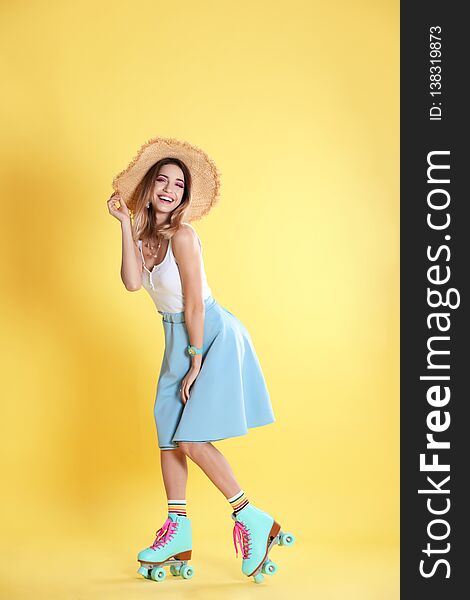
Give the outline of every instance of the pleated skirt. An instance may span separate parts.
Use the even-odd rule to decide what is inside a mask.
[[[186,349],[190,342],[183,313],[161,313],[165,337],[165,349],[157,385],[154,412],[159,449],[175,449],[181,441],[196,442],[215,441],[247,434],[249,429],[273,423],[275,419],[268,389],[254,346],[248,331],[237,317],[218,303],[213,297],[209,296],[205,301],[205,317],[201,369],[189,392],[189,398],[184,405],[180,390],[182,380],[190,368],[192,360]]]

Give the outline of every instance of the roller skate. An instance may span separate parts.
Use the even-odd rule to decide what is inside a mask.
[[[156,537],[152,545],[138,553],[137,559],[141,565],[137,572],[144,577],[158,582],[164,580],[166,576],[165,566],[170,566],[170,571],[173,576],[179,575],[185,579],[191,579],[194,573],[194,567],[187,564],[192,555],[192,532],[190,518],[171,513],[163,525],[156,533]]]
[[[242,573],[249,577],[253,576],[255,583],[261,583],[264,579],[263,574],[274,575],[278,569],[277,565],[269,559],[269,552],[274,545],[289,546],[294,543],[295,537],[290,533],[283,532],[280,525],[268,514],[256,508],[251,503],[236,514],[232,512],[232,517],[235,521],[233,532],[233,539],[237,557],[238,557],[237,541],[242,554]]]

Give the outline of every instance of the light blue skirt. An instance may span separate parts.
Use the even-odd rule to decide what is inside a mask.
[[[205,317],[201,369],[189,392],[189,398],[184,405],[179,390],[181,383],[191,366],[192,361],[186,350],[189,340],[183,313],[161,313],[165,337],[165,349],[157,387],[154,411],[159,449],[173,449],[178,447],[178,442],[185,441],[195,442],[214,441],[246,434],[248,429],[273,423],[275,419],[266,383],[249,333],[239,319],[210,296],[205,301]]]

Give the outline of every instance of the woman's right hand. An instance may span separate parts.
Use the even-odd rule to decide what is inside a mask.
[[[122,198],[118,192],[114,192],[111,196],[107,202],[108,209],[109,213],[123,223],[126,219],[130,220],[130,214],[127,206]],[[119,202],[120,206],[119,208],[115,207],[117,202]]]

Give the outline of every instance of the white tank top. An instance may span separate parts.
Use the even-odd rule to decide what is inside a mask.
[[[178,313],[184,311],[184,300],[179,269],[172,250],[172,239],[170,239],[165,257],[162,262],[154,266],[151,271],[146,267],[142,249],[142,240],[138,240],[138,244],[143,262],[142,279],[143,287],[147,290],[154,302],[159,313],[165,312]],[[211,290],[208,284],[205,272],[202,254],[202,244],[200,239],[196,232],[197,237],[201,248],[201,258],[202,280],[203,285],[202,296],[203,301],[211,294]]]

